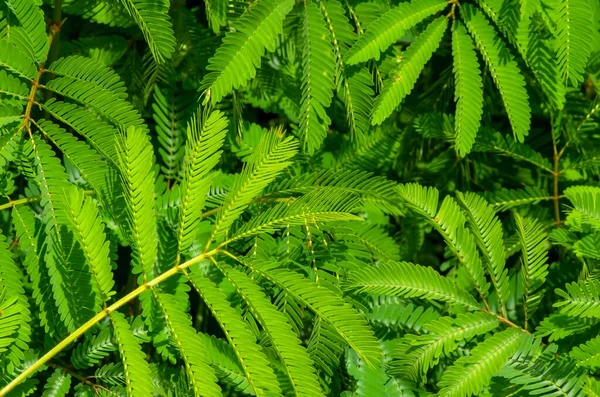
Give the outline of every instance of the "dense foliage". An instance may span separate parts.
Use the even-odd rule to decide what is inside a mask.
[[[0,9],[0,396],[377,396],[600,396],[600,3],[595,0],[3,0]]]

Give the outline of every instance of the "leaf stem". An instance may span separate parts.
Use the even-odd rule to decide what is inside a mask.
[[[109,315],[145,291],[151,288],[188,267],[212,256],[219,252],[216,248],[208,252],[205,252],[191,259],[180,265],[175,266],[151,280],[143,284],[108,307],[101,311],[60,342],[19,375],[3,388],[0,391],[0,397],[7,396],[10,391],[23,381],[29,377],[56,355],[66,348],[73,342],[95,325]]]

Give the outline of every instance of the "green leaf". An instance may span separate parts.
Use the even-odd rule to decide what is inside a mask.
[[[285,316],[276,309],[266,297],[260,287],[255,284],[249,277],[239,271],[222,264],[216,265],[227,279],[235,288],[237,292],[250,308],[256,319],[265,330],[277,354],[281,357],[283,366],[290,379],[294,395],[318,396],[322,394],[316,374],[313,362],[291,327]]]
[[[146,134],[139,129],[130,126],[125,136],[121,138],[118,144],[118,151],[120,167],[129,216],[129,226],[131,233],[131,238],[134,249],[134,261],[133,270],[135,274],[143,273],[143,277],[150,277],[153,273],[158,251],[157,219],[155,206],[154,183],[155,177],[153,148]]]
[[[383,89],[375,102],[372,117],[372,125],[378,125],[388,118],[405,97],[412,91],[416,82],[424,67],[440,44],[448,24],[448,17],[440,17],[428,25],[428,26],[407,49],[403,54],[398,67],[394,69],[384,83]]]
[[[71,385],[71,375],[67,373],[61,368],[57,368],[49,378],[47,382],[44,386],[44,392],[42,397],[59,397],[66,396],[70,389]]]
[[[155,60],[159,63],[163,63],[170,58],[175,49],[176,42],[171,23],[168,16],[169,6],[169,2],[164,0],[119,0],[136,23],[142,32]]]
[[[392,8],[375,21],[371,23],[369,28],[366,33],[360,36],[359,40],[351,47],[346,56],[347,61],[350,65],[366,61],[373,58],[379,60],[381,51],[382,53],[391,45],[402,37],[411,28],[426,18],[445,8],[449,4],[445,1],[435,0],[412,0],[414,1],[399,4],[397,7]]]
[[[224,293],[199,271],[194,270],[187,275],[193,286],[204,301],[210,308],[231,346],[234,353],[251,388],[257,396],[281,393],[279,385],[266,357],[257,343],[256,338],[241,317],[230,304]]]
[[[41,2],[34,0],[7,0],[7,4],[16,17],[16,19],[19,23],[18,26],[23,28],[26,33],[28,44],[32,49],[35,56],[35,60],[40,64],[45,61],[48,53],[48,37],[46,33],[46,24],[44,18],[44,13],[40,7]]]
[[[512,129],[517,141],[522,142],[529,132],[531,115],[524,79],[515,61],[502,41],[498,39],[498,34],[489,23],[483,14],[474,7],[467,4],[461,7],[461,14],[469,32],[474,39],[488,67],[494,81],[501,95]]]
[[[277,263],[262,261],[242,262],[266,279],[282,288],[299,302],[331,325],[345,342],[364,360],[371,366],[378,366],[381,361],[381,350],[379,344],[362,315],[340,297],[327,288],[318,284],[296,272],[280,268]]]
[[[264,135],[240,175],[236,178],[235,182],[219,212],[207,245],[213,241],[221,239],[230,227],[239,217],[255,197],[259,195],[266,186],[274,180],[277,175],[291,164],[290,160],[296,153],[298,149],[298,144],[292,137],[284,138],[281,131],[273,131]]]
[[[588,368],[600,368],[600,335],[594,338],[581,345],[576,347],[570,352],[570,356],[576,360],[579,366],[582,366]]]
[[[466,156],[470,151],[478,131],[483,110],[483,85],[476,54],[474,51],[474,45],[471,39],[467,34],[466,29],[459,21],[453,28],[452,37],[452,51],[454,62],[455,88],[456,113],[455,120],[455,131],[456,147],[459,154],[462,157]]]
[[[204,207],[207,194],[214,178],[209,174],[219,161],[222,152],[221,148],[227,131],[227,120],[222,112],[214,111],[205,120],[193,118],[188,125],[185,163],[183,169],[184,176],[181,186],[181,202],[178,238],[180,251],[184,251],[190,247],[197,235],[201,219],[200,215]]]
[[[525,313],[525,327],[529,318],[537,309],[541,301],[544,292],[543,285],[548,274],[548,249],[549,245],[547,233],[545,232],[544,227],[540,222],[532,218],[523,218],[517,213],[515,213],[518,234],[522,252],[521,271],[523,275],[524,285],[524,290],[523,305]]]
[[[441,389],[438,396],[450,397],[453,396],[462,397],[477,394],[487,386],[494,375],[507,363],[509,359],[517,350],[519,345],[526,336],[526,334],[514,328],[510,328],[496,334],[479,344],[472,350],[468,356],[461,357],[450,367],[445,371],[438,385]]]
[[[566,291],[559,289],[555,290],[556,294],[560,296],[564,300],[560,300],[554,303],[554,307],[560,308],[560,312],[573,317],[594,318],[600,318],[600,281],[591,279],[587,282],[581,281],[577,283],[569,283],[565,285]]]
[[[396,296],[410,298],[422,298],[442,301],[461,305],[474,310],[479,308],[477,301],[467,292],[456,285],[449,279],[441,275],[431,268],[404,262],[391,262],[375,266],[367,267],[349,272],[346,287],[354,291],[390,296]]]
[[[133,334],[126,320],[124,315],[118,312],[114,312],[110,314],[110,318],[114,331],[114,336],[117,343],[123,366],[126,382],[127,397],[149,397],[153,395],[152,382],[150,369],[140,345]]]
[[[331,40],[330,33],[326,27],[323,15],[316,3],[308,3],[304,10],[303,33],[304,43],[302,65],[302,97],[299,129],[298,133],[302,140],[304,147],[309,154],[313,154],[321,145],[327,134],[327,130],[331,121],[326,113],[333,97],[335,60]]]
[[[555,46],[561,75],[564,81],[575,87],[579,86],[583,80],[586,66],[592,47],[594,33],[593,28],[594,24],[592,20],[593,10],[591,3],[587,0],[560,0],[557,5],[557,9],[553,10],[556,18],[556,35]]]
[[[423,326],[429,333],[420,335],[408,334],[402,339],[402,343],[396,347],[390,354],[394,360],[391,364],[390,373],[404,377],[408,377],[414,381],[420,381],[426,374],[428,370],[438,363],[441,356],[446,356],[457,349],[460,341],[467,340],[495,329],[500,324],[496,317],[482,313],[460,314],[457,318],[443,317],[429,322]]]
[[[217,379],[212,369],[209,365],[210,360],[206,355],[206,350],[201,339],[194,329],[188,315],[181,310],[177,302],[173,296],[166,294],[154,292],[154,296],[160,308],[173,343],[177,346],[178,350],[184,361],[186,371],[188,375],[188,380],[196,396],[218,397],[222,396],[221,388],[216,384]]]
[[[234,89],[237,89],[246,84],[248,80],[255,76],[265,50],[274,51],[276,38],[282,31],[282,25],[284,17],[292,10],[294,0],[259,0],[240,17],[233,26],[233,30],[227,33],[221,45],[213,57],[209,61],[207,68],[210,72],[202,79],[201,90],[207,90],[207,97],[214,105]]]

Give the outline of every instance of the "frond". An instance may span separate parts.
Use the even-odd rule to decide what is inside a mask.
[[[421,215],[441,234],[459,261],[466,269],[474,286],[482,298],[486,296],[489,286],[485,278],[483,268],[474,237],[465,226],[466,219],[456,201],[447,195],[438,210],[438,198],[439,194],[435,188],[426,188],[416,184],[407,184],[399,187],[399,194],[411,208]]]
[[[210,237],[207,244],[222,237],[255,197],[259,195],[262,191],[280,172],[291,164],[290,159],[296,154],[298,147],[297,141],[290,137],[284,138],[279,131],[272,131],[263,136],[258,146],[246,164],[243,170],[236,180],[219,212]]]
[[[339,335],[331,324],[324,321],[321,317],[317,317],[314,324],[308,343],[307,351],[312,359],[320,370],[324,372],[326,376],[333,377],[341,358],[344,353],[345,342]]]
[[[498,40],[498,34],[489,23],[483,14],[474,7],[466,4],[465,7],[461,7],[461,14],[469,32],[473,37],[489,69],[493,79],[501,95],[514,135],[519,142],[523,142],[529,131],[531,114],[524,79],[519,70],[518,66],[505,46],[502,40]]]
[[[528,163],[549,173],[553,172],[552,166],[547,158],[527,145],[514,139],[509,136],[504,136],[500,133],[496,131],[490,131],[488,130],[478,136],[472,151],[496,152],[504,156],[510,157],[516,160]]]
[[[46,84],[45,88],[60,95],[67,97],[88,106],[97,113],[118,126],[124,127],[135,126],[146,130],[142,117],[125,98],[126,96],[125,89],[115,73],[106,67],[97,63],[90,69],[96,72],[92,74],[88,71],[90,59],[78,56],[73,56],[60,59],[52,64],[48,69],[51,73],[56,73],[59,77],[51,80]]]
[[[46,234],[43,258],[46,266],[55,304],[57,305],[61,320],[70,331],[74,331],[77,327],[93,316],[97,309],[90,277],[84,268],[83,258],[78,257],[78,250],[70,234],[65,230],[64,226],[69,224],[64,193],[72,187],[64,169],[50,147],[36,135],[30,141],[37,173],[37,183],[40,189],[42,197],[40,203],[43,209],[42,218]]]
[[[28,55],[23,53],[16,45],[8,41],[4,38],[0,38],[0,66],[4,67],[22,77],[26,79],[33,79],[37,76],[37,71],[33,60]]]
[[[425,330],[426,324],[440,318],[439,312],[431,306],[425,309],[424,306],[414,304],[414,303],[397,298],[393,298],[383,297],[382,302],[376,302],[371,309],[371,312],[366,315],[369,322],[375,325],[397,330],[402,333],[409,331],[413,331],[419,333]]]
[[[482,254],[487,268],[487,272],[490,276],[493,284],[498,296],[498,300],[502,313],[505,313],[505,304],[508,300],[510,291],[508,281],[508,272],[505,268],[505,253],[504,249],[502,225],[495,213],[494,209],[481,197],[473,193],[468,192],[464,194],[458,192],[457,197],[468,220],[469,227]]]
[[[153,272],[153,267],[157,257],[158,247],[157,220],[155,206],[154,183],[155,177],[153,148],[146,134],[140,129],[130,127],[118,143],[118,152],[120,167],[129,216],[129,226],[131,230],[132,244],[135,250],[135,255],[133,271],[137,274],[141,273],[148,278]]]
[[[525,313],[525,324],[527,324],[528,319],[538,308],[544,292],[543,287],[548,271],[548,250],[549,244],[547,235],[542,224],[533,218],[523,218],[517,213],[515,213],[518,234],[522,252],[522,263],[521,271],[523,275],[524,283],[524,300],[523,304]]]
[[[114,283],[111,265],[109,243],[104,232],[104,226],[99,215],[96,204],[91,197],[85,197],[82,191],[73,187],[73,188],[66,192],[67,196],[68,211],[67,215],[71,221],[71,230],[73,230],[81,246],[91,273],[95,283],[95,288],[102,304],[106,304],[107,302],[114,293],[112,290]]]
[[[364,360],[372,366],[378,366],[381,360],[381,352],[379,344],[372,331],[362,315],[340,297],[327,288],[318,284],[296,272],[279,268],[277,264],[264,261],[255,261],[249,262],[243,261],[244,265],[256,272],[266,279],[284,289],[297,301],[308,308],[314,313],[330,324],[351,348]]]
[[[8,164],[13,161],[15,152],[18,150],[18,147],[22,139],[22,131],[17,129],[12,133],[8,133],[0,137],[0,167],[3,171],[0,174],[4,173],[4,171],[8,169]]]
[[[509,380],[513,384],[517,385],[522,392],[528,395],[536,395],[547,397],[559,395],[570,396],[580,396],[586,379],[584,369],[576,367],[576,361],[564,354],[557,357],[556,345],[550,345],[544,349],[540,346],[541,339],[530,336],[524,339],[514,355],[499,375]]]
[[[244,376],[245,374],[231,346],[224,340],[211,335],[198,333],[207,352],[206,355],[211,361],[211,365],[214,370],[216,375],[220,381],[233,386],[236,390],[246,394],[258,394],[251,388],[249,380]],[[259,395],[262,390],[259,390]]]
[[[99,334],[86,338],[84,342],[77,345],[77,347],[72,351],[71,360],[75,368],[81,369],[93,366],[98,364],[112,353],[118,350],[118,345],[114,343],[112,333],[110,328],[104,328]]]
[[[571,218],[574,219],[579,219],[583,223],[590,224],[594,229],[599,230],[600,228],[600,188],[592,186],[573,186],[565,189],[564,193],[574,206],[568,217],[566,223],[569,224]]]
[[[600,281],[592,279],[586,282],[582,281],[575,283],[569,283],[565,285],[566,291],[559,289],[555,290],[556,294],[560,296],[564,300],[560,300],[554,303],[554,307],[560,308],[561,313],[574,317],[581,317],[585,318],[589,317],[596,318],[600,318]]]
[[[443,373],[442,378],[438,385],[441,389],[439,395],[444,397],[459,396],[468,396],[474,394],[478,394],[484,387],[488,385],[491,379],[508,361],[512,355],[516,352],[526,335],[526,334],[514,328],[510,328],[495,334],[481,343],[471,350],[469,355],[460,358],[450,367]]]
[[[353,136],[358,140],[362,139],[368,133],[370,126],[370,115],[374,93],[372,87],[373,83],[371,75],[366,67],[351,67],[345,63],[345,57],[348,50],[355,42],[357,38],[353,28],[345,14],[345,10],[339,1],[334,1],[320,2],[321,10],[327,22],[336,59],[338,75],[337,79],[338,85],[337,90],[346,108],[348,125]]]
[[[23,264],[30,279],[32,284],[33,293],[32,294],[39,312],[38,316],[44,329],[52,335],[55,333],[59,335],[65,330],[61,326],[58,309],[54,303],[52,287],[48,270],[44,257],[45,250],[42,246],[45,237],[42,232],[43,226],[40,221],[35,219],[35,215],[31,209],[27,207],[15,207],[12,212],[12,219],[16,234],[21,244],[21,248],[25,255],[23,260]]]
[[[118,134],[117,129],[110,124],[100,118],[92,112],[74,104],[51,100],[42,105],[43,109],[54,117],[72,128],[85,139],[95,150],[103,156],[104,160],[116,166],[118,163],[116,144]]]
[[[88,146],[85,142],[78,139],[57,125],[49,121],[43,119],[37,123],[39,131],[60,149],[65,157],[73,163],[79,171],[82,177],[94,190],[97,194],[100,201],[105,202],[113,202],[116,200],[110,195],[114,190],[113,185],[118,178],[115,171],[95,150]],[[114,209],[107,205],[107,210],[111,211]]]
[[[116,312],[110,313],[110,318],[114,331],[114,337],[117,343],[123,366],[126,382],[127,396],[151,397],[153,394],[152,382],[150,368],[140,345],[133,334],[123,314]]]
[[[362,202],[380,209],[385,213],[393,215],[398,215],[402,213],[396,192],[397,184],[389,179],[374,175],[369,172],[339,168],[334,170],[328,169],[310,173],[306,173],[279,181],[272,185],[268,190],[267,196],[275,196],[299,193],[308,193],[322,189],[324,194],[328,190],[335,194],[344,194],[352,197],[359,196]]]
[[[563,339],[573,335],[584,333],[594,326],[599,321],[594,319],[573,317],[560,313],[553,313],[540,322],[540,323],[536,328],[535,335],[541,337],[547,337],[550,342]]]
[[[593,368],[595,369],[600,368],[600,336],[598,336],[576,347],[570,352],[570,356],[577,361],[577,365],[589,368]]]
[[[394,296],[410,298],[422,298],[442,301],[462,305],[469,309],[477,310],[479,306],[476,300],[467,292],[456,285],[449,279],[441,275],[431,268],[404,262],[391,262],[384,264],[367,267],[349,272],[345,288],[358,292],[389,296]]]
[[[155,59],[158,63],[162,63],[169,59],[174,51],[176,43],[171,23],[168,15],[169,7],[169,3],[162,0],[119,0],[139,27]]]
[[[346,55],[346,60],[350,65],[368,61],[369,59],[373,59],[379,60],[381,51],[382,53],[391,45],[402,37],[411,28],[426,18],[445,8],[449,4],[445,1],[435,0],[413,0],[412,2],[402,3],[396,7],[392,8],[376,20],[371,23],[369,28],[350,49]]]
[[[319,191],[312,194],[308,194],[296,199],[291,198],[264,211],[236,230],[232,234],[223,244],[228,244],[236,240],[261,233],[272,233],[281,227],[302,226],[306,224],[318,224],[322,222],[356,220],[361,221],[363,218],[353,214],[359,207],[360,202],[358,198],[333,192],[323,192]]]
[[[384,229],[377,225],[370,224],[369,222],[355,221],[350,221],[335,228],[335,235],[338,240],[349,243],[351,242],[362,246],[374,257],[378,260],[400,260],[400,251],[396,242]]]
[[[593,9],[591,3],[587,0],[560,0],[557,5],[556,14],[556,37],[555,44],[560,72],[564,81],[576,87],[583,81],[586,66],[592,46],[594,34],[593,30],[594,22],[592,21]]]
[[[192,96],[180,95],[174,87],[160,87],[158,84],[154,86],[152,108],[153,111],[152,116],[156,124],[156,130],[157,140],[159,144],[158,149],[159,156],[162,160],[161,170],[169,182],[173,180],[177,180],[181,167],[181,162],[184,157],[185,151],[186,122],[190,115],[194,102]]]
[[[372,124],[376,126],[380,124],[391,115],[394,110],[412,90],[422,70],[440,44],[448,24],[448,17],[440,17],[428,25],[428,26],[407,49],[403,54],[399,65],[389,76],[384,83],[383,89],[375,102],[372,117]]]
[[[44,386],[44,397],[62,397],[67,395],[70,390],[71,386],[71,375],[63,370],[62,368],[57,368],[48,379],[48,380]]]
[[[221,45],[215,54],[209,61],[207,68],[210,72],[202,80],[201,89],[206,90],[212,103],[215,104],[234,89],[238,89],[256,75],[256,70],[260,65],[265,50],[274,51],[276,38],[282,31],[283,20],[293,7],[294,0],[261,0],[246,11],[232,26],[233,30],[227,33]]]
[[[181,187],[181,201],[178,237],[180,251],[184,251],[190,247],[196,237],[201,219],[200,215],[205,205],[205,201],[214,176],[208,175],[219,161],[222,152],[221,148],[226,135],[228,122],[226,117],[219,111],[214,111],[205,120],[193,118],[188,125],[187,134],[187,140],[185,161],[183,169],[184,175]]]
[[[295,395],[318,396],[322,393],[312,360],[289,324],[285,315],[279,312],[266,297],[260,287],[255,284],[249,277],[239,271],[222,264],[216,264],[218,268],[235,288],[238,293],[251,310],[254,316],[264,329],[275,350],[282,360],[282,364],[291,382],[293,390]]]
[[[458,348],[460,341],[468,340],[477,335],[484,334],[498,327],[500,323],[495,316],[482,313],[460,314],[457,318],[443,317],[429,322],[423,326],[429,333],[419,335],[407,334],[391,353],[393,359],[389,373],[409,378],[416,382],[420,381],[426,374],[428,370],[438,363],[442,355],[446,356]]]
[[[206,350],[203,345],[202,340],[195,331],[187,314],[182,311],[173,296],[153,291],[154,296],[168,327],[172,342],[177,346],[178,350],[184,361],[189,383],[197,396],[218,397],[222,396],[221,390],[217,383],[217,379],[210,365],[210,361],[206,354]]]
[[[515,207],[530,204],[537,204],[542,201],[552,200],[552,196],[550,196],[537,187],[526,187],[523,189],[503,189],[493,192],[486,193],[485,198],[496,211],[506,211]]]
[[[483,84],[479,68],[479,65],[472,40],[468,35],[463,25],[459,21],[453,26],[452,39],[452,51],[454,62],[455,88],[456,113],[455,118],[455,135],[457,151],[462,158],[469,153],[474,142],[480,125],[483,108]]]
[[[193,270],[187,275],[191,284],[211,310],[229,342],[246,378],[255,394],[259,395],[272,393],[277,394],[281,393],[278,382],[268,361],[257,342],[255,337],[241,317],[231,305],[223,292],[199,271]]]
[[[43,63],[46,59],[48,52],[48,37],[46,33],[46,25],[43,12],[38,1],[28,0],[8,0],[7,2],[11,11],[19,22],[18,26],[24,30],[27,41],[27,46],[32,49],[32,54],[36,62]]]
[[[318,6],[314,3],[308,3],[304,11],[303,34],[304,43],[302,65],[302,95],[299,133],[304,147],[309,154],[313,154],[321,145],[326,136],[330,121],[326,111],[330,104],[333,96],[335,65],[335,61],[331,41],[330,33],[326,26],[323,16]]]

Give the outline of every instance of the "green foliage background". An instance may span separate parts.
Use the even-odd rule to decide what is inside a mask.
[[[600,2],[592,0],[2,0],[0,12],[0,396],[429,396],[600,396],[600,100]]]

